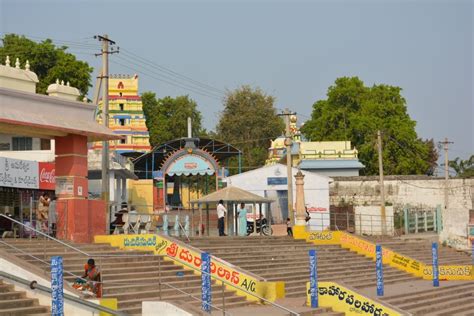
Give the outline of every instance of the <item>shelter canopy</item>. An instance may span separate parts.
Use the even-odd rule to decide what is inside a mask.
[[[212,193],[201,198],[190,202],[194,204],[197,203],[218,203],[221,199],[225,202],[246,203],[270,203],[274,201],[273,199],[265,198],[245,190],[235,187],[228,187]]]

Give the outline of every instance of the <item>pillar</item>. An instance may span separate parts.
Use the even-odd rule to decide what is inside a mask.
[[[69,136],[55,138],[55,151],[56,157],[55,161],[56,167],[56,193],[58,198],[57,207],[57,227],[58,237],[75,241],[83,242],[87,240],[89,231],[88,222],[88,181],[87,177],[88,173],[87,160],[87,137],[78,135],[67,135]]]
[[[295,224],[298,226],[304,226],[306,223],[305,219],[306,217],[305,201],[304,192],[304,174],[299,170],[295,176],[296,182],[295,181],[296,189],[296,220]]]
[[[120,195],[121,201],[125,201],[128,202],[127,185],[127,180],[124,176],[122,179],[121,177],[121,197]]]

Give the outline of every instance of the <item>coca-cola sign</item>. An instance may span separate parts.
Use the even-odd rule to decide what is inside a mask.
[[[55,190],[56,181],[55,172],[55,164],[51,163],[39,162],[39,169],[38,167],[39,175],[39,189],[48,190]]]

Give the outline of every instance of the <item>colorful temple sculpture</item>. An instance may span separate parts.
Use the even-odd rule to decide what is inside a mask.
[[[297,116],[291,116],[290,121],[290,129],[293,142],[291,149],[292,165],[301,169],[329,176],[359,176],[359,170],[365,167],[358,159],[358,153],[357,149],[353,148],[350,141],[328,141],[314,142],[305,140],[297,126]],[[268,157],[266,161],[266,165],[271,165],[277,163],[286,163],[286,148],[284,143],[285,137],[281,136],[271,142]]]

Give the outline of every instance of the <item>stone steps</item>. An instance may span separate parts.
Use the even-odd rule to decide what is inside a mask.
[[[38,299],[32,298],[27,298],[26,292],[22,291],[16,291],[13,285],[5,282],[4,280],[0,279],[0,315],[34,315],[49,313],[50,310],[49,307],[44,306],[40,306]]]
[[[153,256],[150,252],[132,251],[124,251],[105,244],[79,245],[72,245],[90,254],[100,268],[103,279],[103,291],[104,297],[117,297],[120,310],[137,314],[141,313],[141,301],[159,298],[159,284],[161,280],[162,296],[163,300],[172,302],[178,300],[188,300],[191,294],[199,298],[201,294],[201,277],[169,260],[165,260],[158,256]],[[26,240],[15,240],[12,244],[23,251],[49,261],[51,256],[56,255],[63,257],[64,271],[78,275],[82,275],[84,267],[89,257],[57,243],[33,239],[32,241]],[[10,247],[1,247],[0,250],[5,251],[24,261],[43,269],[49,271],[49,267],[46,263],[42,263],[32,257]],[[235,291],[224,290],[224,294],[226,301],[226,308],[244,306],[250,304],[244,297],[236,295]],[[30,300],[18,294],[6,294],[14,289],[10,286],[0,283],[0,297],[4,297],[11,301],[16,302],[16,306],[30,302]],[[65,273],[64,278],[65,282],[73,282],[76,277]],[[222,291],[214,284],[216,299],[222,298]],[[28,312],[47,312],[50,311],[39,308]],[[102,255],[111,255],[103,258],[98,257]],[[157,268],[161,268],[161,278]],[[197,302],[196,306],[200,306],[201,302]]]

